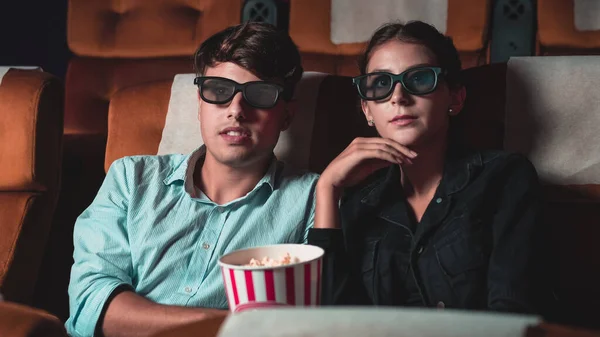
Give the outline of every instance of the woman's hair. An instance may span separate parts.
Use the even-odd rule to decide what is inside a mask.
[[[359,60],[359,69],[362,75],[366,74],[367,66],[374,50],[378,47],[392,40],[403,42],[422,45],[426,47],[434,54],[439,65],[445,72],[445,80],[452,89],[461,86],[460,74],[461,68],[461,62],[457,51],[453,43],[451,38],[445,36],[432,26],[421,21],[411,21],[405,24],[397,23],[389,23],[382,26],[374,33],[364,53]]]
[[[288,100],[292,98],[294,89],[303,72],[299,51],[289,35],[269,24],[254,22],[247,23],[227,28],[204,41],[194,54],[194,65],[197,75],[203,75],[208,67],[212,67],[225,62],[231,62],[249,71],[261,79],[281,83],[286,88],[282,98]]]

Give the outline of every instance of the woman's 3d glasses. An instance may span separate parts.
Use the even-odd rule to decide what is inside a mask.
[[[400,83],[405,91],[413,95],[424,95],[435,91],[438,83],[439,77],[443,76],[441,67],[419,67],[407,70],[397,75],[386,72],[375,72],[353,78],[353,84],[357,87],[360,97],[365,100],[381,100],[389,97],[392,93],[396,84]]]

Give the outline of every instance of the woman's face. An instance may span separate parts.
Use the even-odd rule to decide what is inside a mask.
[[[378,132],[382,137],[390,139],[409,147],[417,147],[439,141],[445,141],[449,123],[449,116],[457,114],[462,108],[465,95],[464,87],[458,90],[451,90],[443,79],[438,82],[436,90],[424,95],[412,95],[405,90],[400,83],[396,84],[390,96],[378,101],[361,101],[362,109],[368,121],[373,121]],[[393,40],[381,45],[373,50],[367,66],[367,73],[382,71],[394,74],[399,74],[409,69],[426,66],[439,66],[434,54],[426,46]]]

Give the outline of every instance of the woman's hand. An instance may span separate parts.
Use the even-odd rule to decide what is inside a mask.
[[[417,156],[415,152],[392,140],[381,138],[356,138],[345,150],[332,161],[320,176],[316,189],[316,199],[315,228],[340,228],[340,223],[338,209],[339,198],[343,189],[357,184],[379,169],[395,164],[412,164],[412,160]]]
[[[319,182],[322,187],[330,187],[339,192],[341,189],[355,185],[361,182],[371,174],[380,169],[395,164],[412,164],[412,160],[418,155],[415,152],[393,140],[377,137],[373,138],[357,138],[339,155],[329,164],[320,177]]]

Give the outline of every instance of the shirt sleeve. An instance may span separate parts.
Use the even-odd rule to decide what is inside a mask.
[[[124,286],[132,287],[132,264],[127,229],[127,210],[131,192],[127,176],[125,158],[116,161],[112,164],[102,185],[96,197],[92,203],[77,219],[74,229],[74,263],[72,267],[69,287],[70,315],[66,323],[66,329],[71,336],[78,337],[89,337],[93,336],[99,317],[108,298],[117,287]]]

